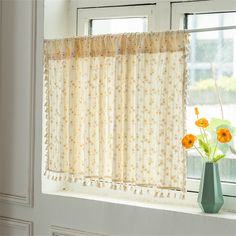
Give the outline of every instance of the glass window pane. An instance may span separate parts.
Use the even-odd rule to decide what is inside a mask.
[[[141,18],[129,18],[109,19],[101,19],[91,20],[91,35],[110,34],[126,33],[133,32],[147,32],[147,28],[148,24],[147,18],[143,17],[139,17]]]
[[[224,119],[230,120],[235,127],[236,125],[236,40],[236,30],[224,30],[222,27],[222,30],[205,32],[199,32],[191,33],[190,40],[189,72],[190,78],[190,82],[188,94],[187,121],[187,125],[188,133],[200,134],[198,128],[194,125],[196,118],[194,111],[194,106],[199,106],[200,110],[202,116],[210,120],[212,118],[221,118],[221,112],[218,95],[216,91],[215,80],[218,85],[223,107]],[[195,29],[202,28],[225,26],[225,24],[236,25],[236,13],[226,13],[224,14],[214,14],[192,15],[188,15],[188,23],[187,27]],[[236,182],[236,157],[229,153],[228,153],[226,158],[220,161],[220,166],[221,178],[223,181]],[[200,178],[201,166],[201,159],[195,151],[191,150],[187,159],[188,171],[188,177],[195,178]]]
[[[211,28],[216,27],[231,26],[236,25],[236,12],[230,12],[226,13],[217,13],[197,14],[189,14],[187,15],[188,29],[196,29]],[[211,32],[210,32],[209,35],[213,33]],[[213,34],[214,36],[214,31]]]

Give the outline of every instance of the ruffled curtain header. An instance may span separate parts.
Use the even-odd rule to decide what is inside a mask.
[[[89,37],[84,37],[72,38],[56,40],[45,40],[45,56],[49,59],[53,59],[57,60],[69,58],[84,57],[94,57],[101,56],[112,57],[118,55],[122,55],[129,54],[131,55],[143,53],[147,53],[152,54],[152,53],[173,52],[184,51],[185,49],[188,34],[180,31],[179,32],[151,33],[134,33],[126,34],[108,35]]]

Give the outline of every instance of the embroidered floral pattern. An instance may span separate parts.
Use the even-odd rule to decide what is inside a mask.
[[[51,175],[58,179],[66,178],[75,181],[97,181],[99,187],[101,183],[117,183],[132,186],[143,186],[161,189],[185,190],[185,160],[183,150],[179,141],[184,134],[184,126],[186,99],[186,85],[187,81],[186,68],[186,60],[188,36],[185,32],[167,32],[165,33],[155,33],[133,34],[110,36],[87,37],[59,40],[45,40],[45,80],[47,127],[46,131],[47,147],[47,158],[46,173]]]

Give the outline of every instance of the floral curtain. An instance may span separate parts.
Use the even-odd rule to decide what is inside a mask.
[[[188,33],[180,32],[128,34],[73,38],[60,40],[45,40],[44,51],[45,58],[44,69],[46,105],[46,150],[47,160],[45,174],[50,178],[56,180],[66,180],[86,185],[104,186],[138,192],[146,190],[153,192],[157,196],[170,196],[172,190],[185,192],[185,177],[186,171],[185,156],[180,141],[185,131],[186,88],[187,84],[186,62],[188,39]]]

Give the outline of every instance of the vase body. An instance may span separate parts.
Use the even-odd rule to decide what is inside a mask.
[[[203,164],[202,175],[200,185],[200,187],[198,197],[198,201],[199,205],[201,208],[205,213],[218,213],[221,208],[222,207],[224,202],[221,185],[220,176],[219,174],[218,163],[206,162]]]

